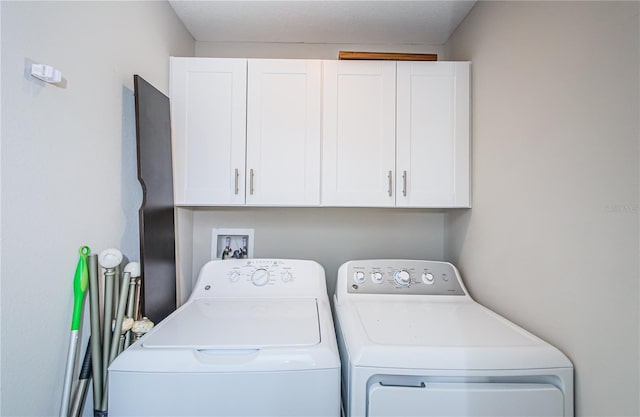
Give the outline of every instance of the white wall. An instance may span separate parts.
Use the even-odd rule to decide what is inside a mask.
[[[479,2],[449,41],[451,59],[473,61],[473,210],[450,213],[447,223],[448,256],[457,262],[474,297],[562,349],[573,361],[576,371],[576,416],[639,416],[639,397],[639,134],[639,2]]]
[[[168,92],[168,56],[173,55],[193,55],[195,43],[166,2],[2,2],[2,145],[2,262],[1,271],[2,347],[1,370],[2,402],[0,412],[2,416],[57,416],[61,397],[73,300],[72,283],[80,246],[87,243],[96,254],[107,247],[121,247],[129,258],[136,259],[138,249],[137,212],[140,202],[140,192],[136,182],[135,131],[133,120],[133,74],[139,74],[164,92]],[[45,85],[23,73],[28,60],[50,64],[60,69],[65,80],[62,86]]]
[[[255,228],[254,257],[309,259],[317,261],[325,268],[328,294],[333,294],[338,267],[347,260],[356,259],[395,258],[444,260],[444,222],[445,216],[442,212],[410,209],[348,208],[247,208],[224,208],[196,210],[193,214],[193,232],[185,237],[187,245],[193,247],[192,270],[195,278],[205,262],[211,259],[211,228]]]

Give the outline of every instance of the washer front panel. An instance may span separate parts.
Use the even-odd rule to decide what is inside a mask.
[[[451,264],[442,262],[403,260],[367,260],[365,261],[350,261],[347,270],[347,293],[383,294],[447,295],[466,295],[458,280],[456,272]]]

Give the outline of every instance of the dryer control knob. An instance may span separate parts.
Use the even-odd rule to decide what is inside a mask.
[[[251,278],[252,283],[256,286],[262,286],[266,285],[269,281],[270,276],[269,271],[263,268],[259,268],[252,273]]]
[[[377,271],[371,274],[371,277],[373,282],[378,284],[382,283],[383,279],[383,275],[381,272]]]
[[[358,271],[354,273],[354,280],[357,284],[361,284],[365,282],[365,277],[366,279],[365,273],[362,271]]]
[[[397,284],[401,286],[407,287],[410,285],[411,281],[411,277],[408,271],[407,271],[403,269],[399,269],[394,272],[394,279]]]

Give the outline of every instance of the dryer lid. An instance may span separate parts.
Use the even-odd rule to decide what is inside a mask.
[[[318,308],[316,299],[198,299],[191,301],[165,320],[152,332],[146,336],[143,342],[143,348],[181,348],[204,349],[257,349],[267,347],[317,345],[320,341]]]
[[[406,300],[402,302],[355,302],[337,309],[336,314],[352,359],[352,364],[356,366],[379,366],[392,368],[465,370],[478,369],[529,369],[571,367],[571,362],[559,350],[486,308],[472,301],[450,302],[420,302],[419,298],[412,301]]]
[[[362,325],[370,341],[377,345],[447,347],[496,347],[537,345],[541,341],[487,309],[474,302],[443,302],[439,303],[413,302],[399,302],[389,301],[383,304],[366,302],[354,303]]]

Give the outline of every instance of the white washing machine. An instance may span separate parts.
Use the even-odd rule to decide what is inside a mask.
[[[340,363],[323,268],[314,261],[269,259],[211,261],[202,268],[194,290],[188,301],[117,358],[109,368],[109,413],[111,417],[124,416],[338,416],[340,412]]]
[[[339,268],[334,302],[337,334],[342,363],[343,406],[346,416],[405,416],[484,416],[488,417],[543,416],[573,416],[573,366],[567,357],[557,349],[471,299],[456,268],[449,263],[413,260],[360,260],[347,262]]]

